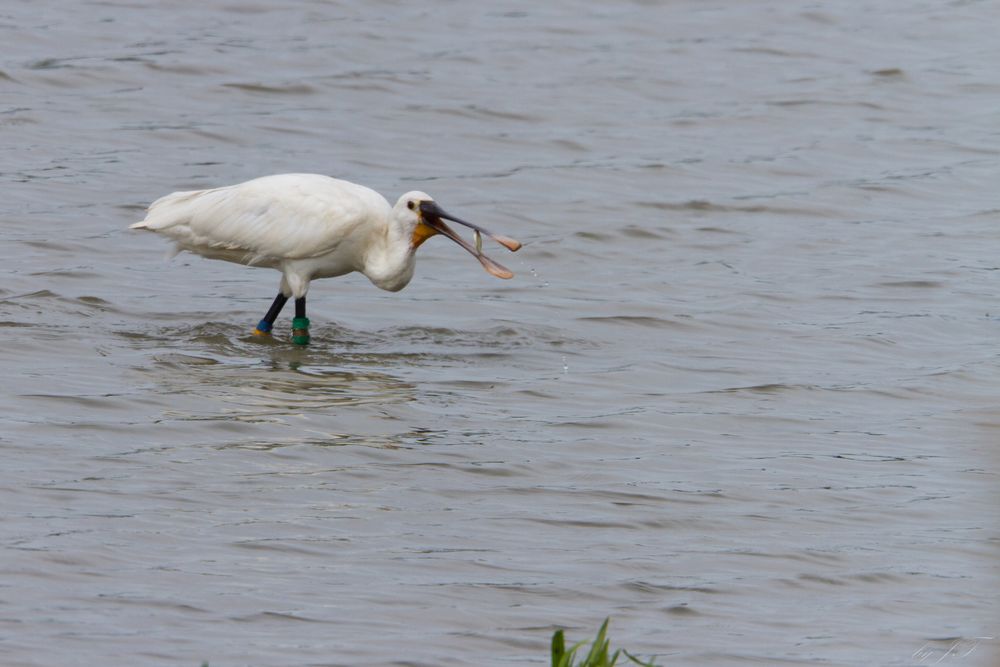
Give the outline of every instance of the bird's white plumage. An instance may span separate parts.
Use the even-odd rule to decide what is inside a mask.
[[[379,287],[394,291],[406,286],[413,274],[415,247],[410,239],[420,218],[405,205],[408,200],[431,200],[427,194],[419,192],[406,193],[393,208],[379,193],[361,185],[317,174],[283,174],[259,178],[233,186],[197,191],[177,192],[158,199],[149,208],[145,219],[131,227],[155,231],[175,241],[178,250],[185,250],[210,258],[279,269],[283,273],[282,292],[296,297],[305,296],[310,280],[360,271]]]
[[[145,220],[135,226],[163,233],[180,243],[185,249],[196,252],[203,247],[243,251],[264,259],[302,259],[326,254],[358,232],[366,233],[365,225],[370,219],[388,217],[391,207],[383,197],[369,188],[333,178],[311,174],[284,174],[256,179],[237,185],[207,190],[174,193],[158,199],[150,206]]]

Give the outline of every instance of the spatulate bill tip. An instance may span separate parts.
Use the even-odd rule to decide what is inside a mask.
[[[511,279],[514,275],[511,271],[487,257],[481,254],[478,258],[481,264],[486,271],[497,278],[506,279]]]
[[[523,246],[520,242],[512,238],[505,236],[500,235],[493,239],[511,251],[515,251],[519,250]]]

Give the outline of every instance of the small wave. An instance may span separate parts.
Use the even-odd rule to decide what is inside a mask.
[[[252,93],[277,94],[303,95],[316,93],[316,89],[312,86],[305,84],[272,85],[256,83],[227,83],[222,85],[223,87],[236,89]]]
[[[876,286],[880,287],[901,288],[939,288],[944,286],[940,281],[920,280],[905,280],[903,281],[891,281],[876,283]]]
[[[880,77],[891,78],[900,78],[905,76],[904,71],[900,68],[885,68],[883,69],[873,70],[869,72],[871,75]]]
[[[722,389],[710,390],[704,393],[736,393],[747,392],[761,394],[775,394],[788,391],[805,390],[814,390],[818,388],[812,385],[773,383],[726,388]]]
[[[698,328],[694,325],[689,323],[676,320],[652,316],[628,315],[621,315],[617,316],[590,316],[577,318],[578,321],[611,324],[622,324],[630,326],[656,328],[679,329],[693,329]]]
[[[822,209],[814,208],[767,205],[756,204],[752,205],[735,205],[714,203],[706,200],[689,200],[682,202],[641,201],[636,204],[641,207],[672,211],[688,211],[712,213],[742,213],[765,214],[794,215],[821,216],[827,217],[828,213]]]

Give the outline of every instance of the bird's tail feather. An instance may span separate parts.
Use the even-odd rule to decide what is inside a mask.
[[[200,191],[187,191],[171,193],[156,200],[148,207],[145,219],[130,225],[129,229],[147,229],[153,231],[160,231],[188,220],[189,216],[186,205],[210,190],[202,190]]]

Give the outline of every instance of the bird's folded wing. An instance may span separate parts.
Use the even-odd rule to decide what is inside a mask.
[[[287,188],[288,183],[280,192],[266,187],[250,187],[246,184],[210,190],[172,193],[151,204],[143,226],[166,234],[186,246],[243,251],[257,258],[302,259],[327,254],[359,232],[369,214],[363,201],[349,193],[327,193],[305,188]]]

